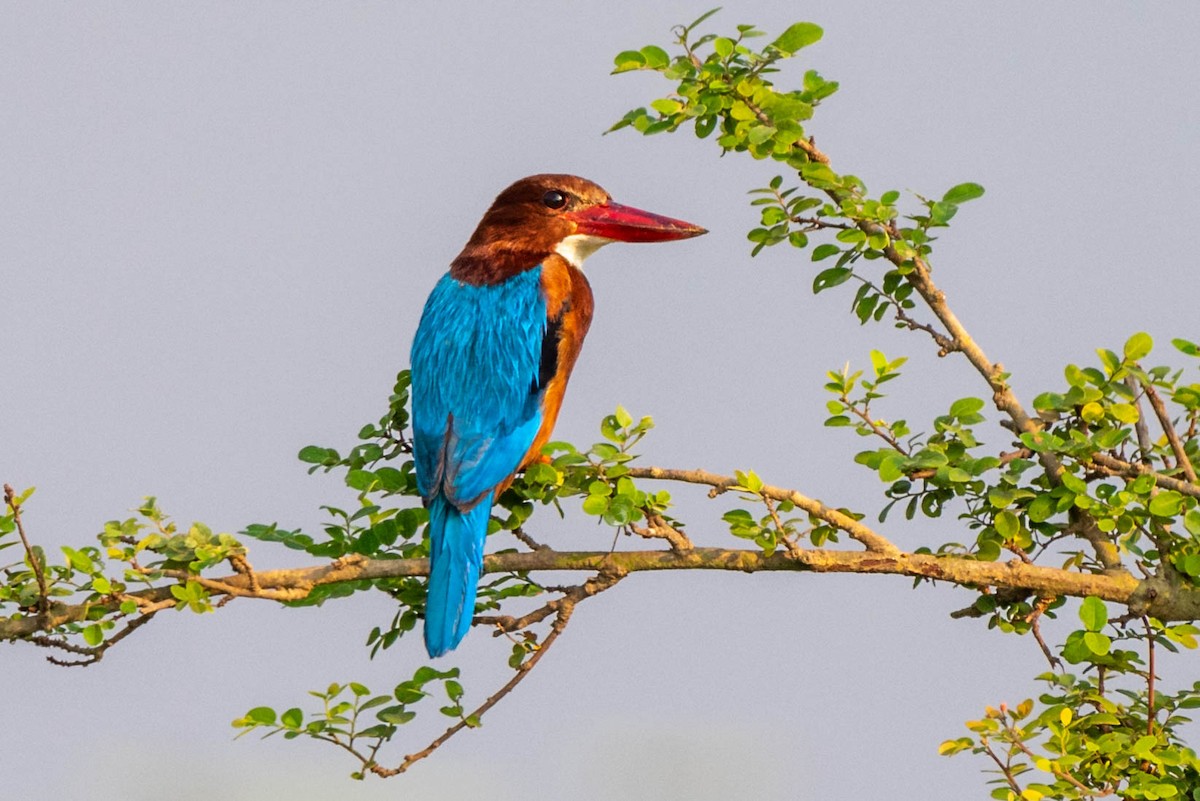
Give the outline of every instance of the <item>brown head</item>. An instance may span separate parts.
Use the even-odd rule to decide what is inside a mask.
[[[494,283],[537,266],[552,253],[558,253],[578,268],[594,250],[610,242],[657,242],[689,238],[706,233],[706,228],[613,202],[607,192],[595,183],[576,176],[561,174],[542,174],[521,179],[500,193],[484,216],[462,252],[451,265],[451,274],[459,280],[475,284]]]

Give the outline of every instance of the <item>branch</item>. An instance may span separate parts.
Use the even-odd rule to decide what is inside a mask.
[[[14,488],[6,482],[3,486],[3,495],[5,504],[12,510],[13,519],[30,565],[34,573],[39,589],[39,597],[38,602],[39,616],[44,618],[48,609],[48,590],[42,566],[30,543],[24,528],[20,512],[21,504],[16,500]]]
[[[403,773],[413,765],[431,754],[457,733],[470,726],[469,720],[477,720],[513,690],[532,670],[558,638],[568,623],[577,603],[610,588],[620,581],[624,574],[617,571],[606,571],[580,585],[569,588],[564,597],[548,603],[545,608],[552,608],[556,616],[549,633],[527,662],[522,663],[513,677],[472,712],[453,725],[421,751],[407,755],[396,768],[385,768],[375,764],[368,766],[371,771],[384,778]]]
[[[663,539],[667,541],[673,551],[681,552],[690,550],[695,546],[684,532],[669,523],[660,515],[647,513],[647,526],[641,526],[631,523],[627,527],[630,532],[646,539]]]
[[[758,491],[762,496],[779,501],[789,501],[799,508],[845,532],[865,546],[869,552],[885,555],[894,555],[900,553],[899,549],[887,539],[843,512],[829,507],[794,490],[765,485]],[[652,467],[632,467],[627,475],[636,478],[677,481],[712,486],[713,492],[709,494],[714,496],[739,485],[736,479],[702,470],[683,470]]]
[[[1182,470],[1190,483],[1198,484],[1197,475],[1187,455],[1183,445],[1171,421],[1160,395],[1149,381],[1142,381],[1142,386],[1176,457],[1178,468]]]
[[[1106,453],[1096,453],[1090,456],[1092,464],[1113,475],[1135,478],[1141,475],[1148,475],[1153,476],[1158,487],[1173,490],[1195,498],[1200,498],[1200,485],[1185,481],[1162,474],[1141,463],[1132,463],[1117,458]]]
[[[768,556],[761,551],[714,548],[695,548],[686,552],[663,551],[565,552],[546,549],[530,553],[491,554],[485,558],[484,573],[520,571],[592,571],[620,573],[667,570],[719,570],[744,572],[777,571],[824,573],[890,574],[944,581],[966,586],[1023,589],[1038,593],[1082,597],[1091,596],[1128,605],[1138,614],[1148,614],[1163,621],[1200,620],[1200,592],[1164,577],[1153,577],[1140,581],[1125,571],[1109,573],[1083,573],[1025,563],[1016,559],[1003,563],[976,560],[968,557],[909,553],[896,550],[886,553],[871,551],[854,552],[803,548],[795,555],[780,551]],[[289,597],[303,598],[317,585],[428,575],[429,564],[425,559],[369,559],[354,556],[328,565],[261,572],[256,576],[263,591],[286,592]],[[48,616],[48,625],[59,626],[84,619],[91,611],[116,609],[116,603],[102,601],[74,605],[54,604]],[[27,637],[44,629],[35,616],[0,619],[0,640]],[[248,590],[249,579],[241,573],[218,579],[217,584]],[[148,599],[170,597],[169,586],[128,594]]]
[[[907,279],[945,328],[952,344],[949,348],[939,339],[940,352],[961,351],[992,389],[994,406],[1009,417],[1016,432],[1036,434],[1042,430],[1041,422],[1027,413],[1008,384],[1003,366],[991,361],[948,306],[944,293],[933,283],[930,264],[918,254],[908,258],[901,255],[890,243],[882,251],[886,259],[896,267],[905,270]],[[1118,548],[1094,526],[1082,526],[1078,534],[1090,543],[1097,559],[1106,570],[1114,571],[1123,569]],[[1056,455],[1047,450],[1038,454],[1047,476],[1057,485],[1063,471],[1062,463]],[[890,236],[895,232],[875,221],[861,220],[856,224],[867,234],[882,232]],[[802,149],[812,160],[828,164],[829,157],[818,150],[811,141]],[[821,189],[838,205],[851,197],[844,190],[834,187]]]

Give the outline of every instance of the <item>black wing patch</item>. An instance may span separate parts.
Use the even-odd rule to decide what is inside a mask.
[[[542,342],[541,357],[538,375],[531,387],[531,394],[541,393],[556,373],[558,368],[558,362],[559,344],[562,331],[563,319],[566,303],[564,307],[556,317],[548,320],[547,327]]]

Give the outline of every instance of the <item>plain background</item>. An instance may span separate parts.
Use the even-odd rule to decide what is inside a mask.
[[[597,180],[619,200],[708,226],[708,237],[662,246],[612,246],[588,262],[599,311],[559,422],[558,436],[586,444],[615,405],[657,418],[644,463],[727,472],[743,467],[836,505],[878,509],[881,484],[850,458],[863,445],[849,431],[824,428],[823,374],[876,348],[912,359],[880,413],[922,429],[955,399],[987,390],[961,359],[938,363],[927,340],[880,325],[863,329],[848,315],[849,289],[813,298],[808,256],[783,247],[749,260],[745,232],[757,222],[745,192],[771,180],[777,165],[728,156],[692,136],[600,135],[616,118],[671,88],[654,74],[608,76],[616,52],[671,40],[669,29],[707,9],[676,3],[499,2],[467,7],[385,3],[12,3],[0,4],[0,480],[39,487],[25,514],[31,535],[43,545],[80,544],[152,493],[183,524],[198,518],[225,532],[271,520],[316,531],[320,504],[351,499],[333,480],[309,477],[294,455],[305,444],[349,446],[360,425],[381,415],[426,295],[500,188],[528,173],[564,170]],[[402,779],[351,783],[349,759],[328,745],[232,739],[229,721],[255,704],[303,705],[306,690],[355,679],[384,692],[420,665],[419,637],[368,663],[364,638],[392,615],[385,598],[366,595],[305,612],[240,601],[211,616],[165,615],[88,670],[52,668],[28,645],[0,649],[0,706],[8,735],[0,754],[0,795],[6,798],[174,799],[331,798],[821,799],[986,797],[979,758],[935,755],[985,705],[1029,697],[1044,663],[1033,641],[1011,639],[946,616],[971,598],[950,588],[912,590],[905,579],[856,576],[642,574],[581,608],[562,642],[513,697]],[[1061,367],[1148,329],[1171,364],[1170,336],[1199,339],[1194,280],[1200,8],[1192,4],[775,3],[731,4],[708,25],[720,33],[749,21],[775,34],[799,18],[821,23],[827,36],[785,69],[783,86],[811,66],[843,84],[809,127],[838,169],[859,175],[876,193],[893,188],[935,196],[959,181],[980,181],[988,195],[964,207],[934,254],[935,277],[984,349],[1011,370],[1021,398],[1062,386]],[[505,646],[476,631],[456,654],[475,702],[503,679]],[[953,521],[890,521],[883,531],[906,549],[967,536]],[[680,512],[700,542],[722,543],[719,504],[682,492]],[[605,547],[611,534],[584,522],[561,526],[543,515],[544,535],[560,548]],[[391,761],[421,747],[442,725],[436,718],[390,748]],[[296,563],[296,556],[255,545],[249,558],[260,569]],[[1168,685],[1195,680],[1194,660],[1177,661]]]

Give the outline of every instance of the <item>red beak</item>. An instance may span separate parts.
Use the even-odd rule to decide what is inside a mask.
[[[691,223],[615,203],[589,207],[563,215],[576,222],[578,233],[624,242],[655,242],[685,239],[705,234],[708,230]]]

